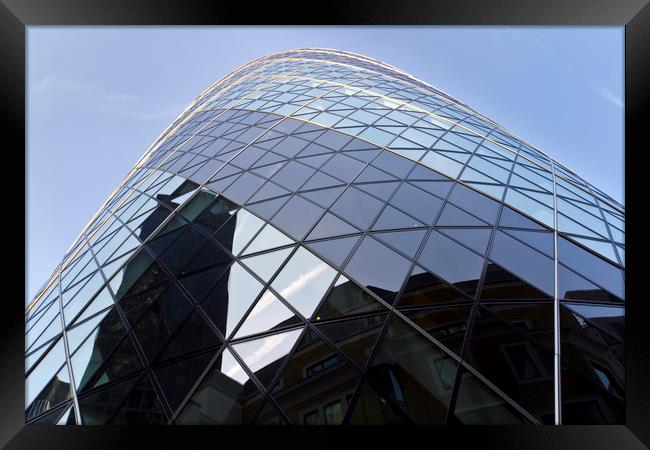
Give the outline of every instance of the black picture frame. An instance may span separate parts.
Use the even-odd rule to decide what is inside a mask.
[[[645,139],[650,88],[650,7],[647,0],[550,0],[453,1],[429,0],[392,2],[383,0],[328,2],[315,4],[276,2],[271,3],[153,0],[0,0],[0,95],[4,136],[5,200],[10,203],[5,208],[5,241],[15,243],[14,250],[4,245],[6,266],[18,271],[25,268],[24,251],[16,235],[25,230],[25,202],[14,192],[20,185],[20,175],[30,176],[25,171],[25,119],[26,27],[37,25],[252,25],[272,23],[290,25],[607,25],[625,26],[625,178],[627,238],[626,298],[626,425],[610,426],[424,427],[409,430],[384,427],[321,429],[295,429],[214,427],[55,427],[24,424],[24,316],[23,301],[26,285],[16,282],[19,278],[5,272],[4,285],[14,287],[9,295],[5,294],[2,316],[5,320],[0,345],[0,443],[8,448],[131,448],[140,443],[150,448],[187,446],[191,439],[201,439],[211,447],[230,442],[242,447],[252,439],[260,440],[267,446],[344,446],[344,435],[356,431],[377,443],[399,445],[478,445],[490,448],[638,449],[650,444],[650,342],[647,324],[648,302],[641,294],[643,288],[642,233],[645,191],[642,157],[647,153]]]

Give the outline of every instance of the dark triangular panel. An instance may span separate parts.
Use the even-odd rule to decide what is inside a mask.
[[[451,350],[460,355],[462,347],[467,331],[472,305],[459,305],[457,306],[450,306],[412,310],[403,312],[406,316],[421,328],[443,344]]]
[[[129,393],[122,405],[116,413],[110,420],[109,424],[114,425],[162,425],[166,424],[168,419],[164,411],[162,404],[157,395],[148,377],[144,376],[141,380]]]
[[[373,236],[380,240],[405,253],[410,257],[414,257],[426,233],[426,230],[414,230],[412,231],[389,232],[383,233],[373,233]]]
[[[553,299],[542,291],[537,289],[499,266],[492,262],[488,262],[482,291],[480,295],[480,300],[516,300],[521,299],[544,300],[548,301]]]
[[[341,352],[360,368],[363,368],[376,342],[388,314],[380,312],[380,313],[362,317],[321,323],[319,320],[315,322],[318,330],[333,342]]]
[[[448,203],[444,207],[442,212],[436,223],[436,226],[458,226],[462,227],[475,226],[486,226],[488,224],[473,216],[467,213],[453,205]]]
[[[492,230],[491,228],[444,228],[439,231],[443,233],[476,251],[484,255],[486,253]]]
[[[209,352],[177,362],[161,366],[154,369],[154,373],[170,407],[174,411],[177,409],[192,387],[206,368],[215,354],[215,352]]]
[[[353,314],[365,313],[375,311],[380,311],[385,310],[385,307],[366,292],[344,276],[340,276],[314,316],[318,320],[322,320],[336,318]]]
[[[413,269],[407,281],[400,298],[397,303],[398,308],[417,306],[429,306],[446,303],[471,302],[472,299],[449,285],[434,275],[417,265]]]
[[[310,248],[331,262],[338,266],[341,266],[356,244],[359,240],[361,236],[353,236],[336,239],[333,239],[324,241],[310,242],[305,245]]]
[[[359,230],[328,212],[327,212],[310,233],[307,238],[309,240],[319,239],[324,238],[357,233],[359,232]]]
[[[350,415],[348,423],[351,425],[403,425],[412,423],[405,417],[403,412],[393,405],[392,401],[387,399],[384,395],[380,394],[366,382],[362,385],[360,393]]]
[[[413,218],[401,212],[389,205],[388,204],[372,227],[372,231],[379,230],[384,230],[405,228],[422,227],[424,224]]]
[[[309,330],[303,336],[276,382],[271,390],[273,397],[292,425],[332,425],[341,424],[347,408],[347,403],[345,398],[352,395],[360,377],[360,373],[346,362],[335,349]],[[337,398],[321,406],[321,397],[334,394]]]
[[[378,345],[377,352],[367,372],[369,377],[376,383],[380,389],[398,403],[412,420],[419,424],[444,424],[458,365],[456,361],[401,319],[393,315],[387,331]]]

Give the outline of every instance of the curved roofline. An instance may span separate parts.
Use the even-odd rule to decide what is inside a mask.
[[[592,187],[596,188],[596,184],[584,176],[577,173],[535,145],[522,138],[494,120],[487,117],[464,102],[427,82],[416,77],[409,73],[387,63],[371,57],[353,52],[338,49],[315,47],[306,47],[285,50],[271,53],[256,59],[235,70],[243,68],[261,60],[270,59],[274,56],[286,53],[295,53],[307,51],[326,52],[336,53],[347,56],[352,56],[384,67],[424,85],[435,91],[441,92],[446,96],[472,111],[483,119],[492,123],[502,131],[512,136],[539,152],[546,157],[566,170],[574,174],[583,180]],[[615,207],[624,210],[626,206],[612,198]],[[613,203],[605,199],[601,199],[607,203]]]

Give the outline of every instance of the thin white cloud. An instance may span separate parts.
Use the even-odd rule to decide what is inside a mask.
[[[119,117],[140,120],[154,120],[178,115],[183,109],[183,105],[170,105],[158,110],[148,110],[144,105],[144,100],[140,97],[128,93],[110,92],[96,84],[77,83],[67,80],[61,80],[53,76],[47,76],[33,83],[30,90],[32,95],[45,95],[58,93],[76,94],[80,100],[92,108],[99,108],[105,112],[110,112]]]
[[[507,34],[516,40],[532,49],[539,51],[546,56],[548,60],[552,62],[578,81],[583,81],[574,68],[564,60],[558,57],[554,49],[546,45],[537,38],[532,38],[516,30],[507,30]],[[613,104],[621,108],[623,107],[623,102],[620,95],[615,94],[612,90],[595,86],[591,83],[590,87],[599,96]]]
[[[610,90],[605,88],[595,88],[597,93],[603,98],[621,108],[623,107],[623,101],[621,97]]]

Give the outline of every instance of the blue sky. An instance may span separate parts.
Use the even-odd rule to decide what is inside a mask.
[[[618,200],[623,202],[623,158],[624,36],[622,27],[176,27],[29,27],[27,34],[27,91],[28,97],[27,138],[27,303],[32,298],[86,223],[160,133],[203,90],[234,69],[264,54],[300,47],[337,48],[370,56],[391,64],[449,93],[560,161]]]

